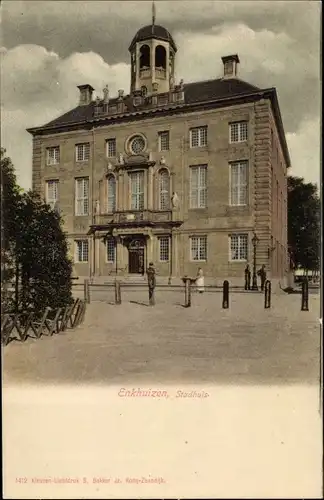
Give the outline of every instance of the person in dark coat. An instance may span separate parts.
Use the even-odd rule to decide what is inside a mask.
[[[251,286],[251,274],[250,267],[248,264],[245,269],[245,290],[250,290]]]
[[[260,278],[261,282],[261,292],[262,290],[263,292],[266,279],[266,270],[265,265],[262,265],[261,269],[259,270],[257,274]]]
[[[147,271],[148,282],[149,294],[149,299],[151,304],[154,305],[153,303],[154,301],[154,291],[156,284],[156,271],[152,262],[150,262]]]

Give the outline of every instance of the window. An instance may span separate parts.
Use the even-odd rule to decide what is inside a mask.
[[[77,178],[76,181],[76,194],[75,198],[76,204],[75,210],[77,216],[88,215],[89,209],[89,178]]]
[[[230,205],[235,206],[241,206],[247,204],[247,184],[248,162],[246,161],[239,162],[235,162],[230,164]]]
[[[111,213],[115,212],[116,208],[116,180],[114,176],[110,174],[107,179],[107,213]]]
[[[165,237],[160,237],[159,240],[159,258],[160,262],[165,262],[169,261],[169,237],[167,236]]]
[[[115,138],[111,138],[106,141],[106,147],[107,157],[111,158],[116,157],[116,140]]]
[[[46,195],[45,193],[46,199],[46,203],[50,205],[52,209],[54,209],[58,200],[58,195],[59,181],[57,180],[50,180],[46,182]]]
[[[190,147],[192,148],[206,146],[207,144],[207,126],[203,126],[205,127],[199,127],[190,129]]]
[[[206,261],[207,259],[207,238],[206,236],[202,236],[198,237],[196,236],[190,238],[190,242],[191,260],[194,261]]]
[[[145,141],[143,137],[138,135],[133,137],[130,142],[130,149],[132,154],[136,155],[142,153],[145,149],[146,145]]]
[[[168,210],[170,207],[170,181],[169,172],[165,169],[161,169],[163,170],[160,170],[158,175],[159,181],[159,210]]]
[[[88,262],[89,252],[88,240],[77,240],[76,243],[76,262]]]
[[[159,151],[168,151],[169,149],[169,131],[161,131],[163,132],[159,132],[158,137],[159,135]]]
[[[142,210],[144,207],[144,172],[134,172],[130,173],[131,200],[131,210]]]
[[[113,238],[108,238],[106,242],[106,248],[107,254],[106,252],[107,262],[110,263],[114,263],[115,261],[115,252],[116,246],[115,239]]]
[[[50,147],[46,149],[46,161],[47,165],[54,165],[59,164],[60,160],[60,150],[59,146],[54,146],[56,147]]]
[[[80,162],[83,161],[88,161],[90,156],[90,144],[88,143],[82,143],[84,144],[80,144],[76,145],[76,161]]]
[[[244,121],[240,122],[230,123],[230,142],[233,143],[247,141],[248,137],[248,123],[247,121]]]
[[[246,261],[248,258],[248,235],[246,234],[232,234],[230,237],[230,259],[228,260],[235,261]]]
[[[206,164],[201,166],[194,166],[190,167],[190,208],[206,208],[207,204],[207,168]]]

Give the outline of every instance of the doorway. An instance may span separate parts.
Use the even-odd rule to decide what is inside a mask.
[[[137,239],[131,241],[128,248],[129,256],[128,268],[130,274],[144,274],[144,265],[145,261],[144,258],[145,242],[141,240]]]

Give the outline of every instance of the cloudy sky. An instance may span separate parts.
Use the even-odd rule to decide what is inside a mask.
[[[108,83],[112,95],[122,88],[129,92],[129,43],[139,28],[151,22],[151,2],[114,1],[19,1],[5,0],[2,4],[2,39],[1,43],[2,87],[2,142],[16,167],[19,182],[23,188],[31,188],[31,136],[24,130],[28,127],[42,125],[77,105],[78,99],[77,85],[90,83],[101,96],[103,87]],[[239,78],[264,88],[276,86],[292,162],[291,173],[312,182],[319,182],[320,170],[320,2],[266,1],[156,1],[157,24],[162,24],[172,33],[178,47],[176,66],[177,80],[183,78],[185,82],[222,77],[221,56],[237,52],[241,58]]]

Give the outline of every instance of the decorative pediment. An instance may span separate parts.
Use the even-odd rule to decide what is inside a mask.
[[[154,166],[156,161],[152,161],[151,156],[149,153],[141,153],[143,154],[133,155],[125,155],[123,159],[124,160],[123,167],[126,168],[130,168],[139,166],[144,167]]]

